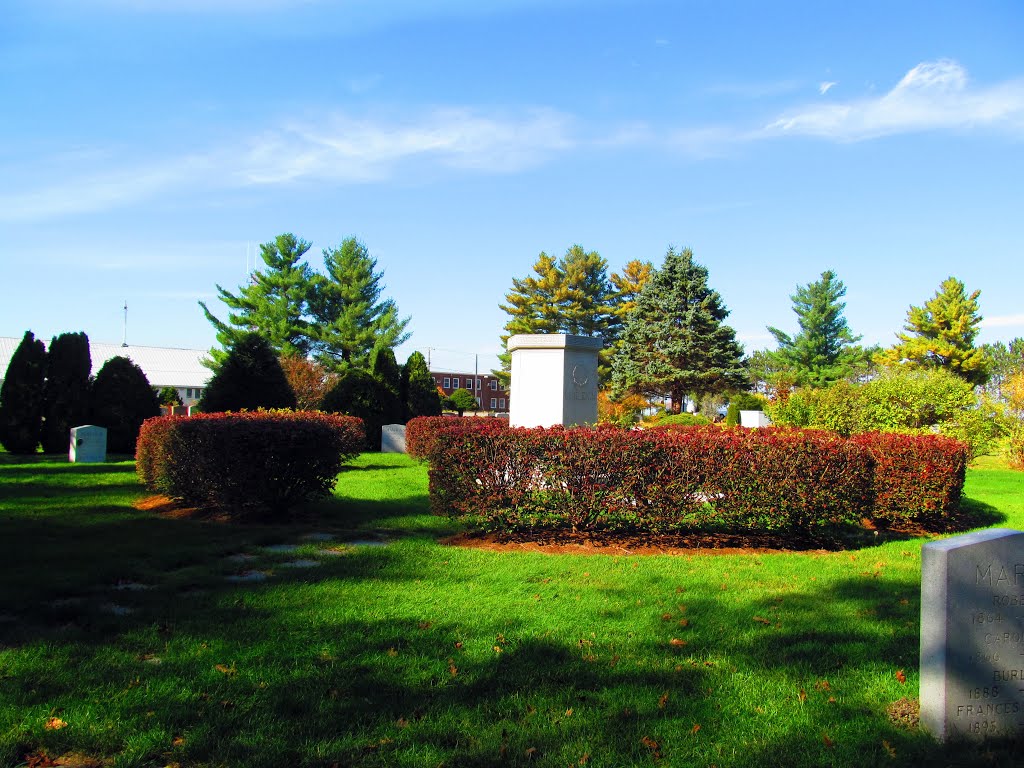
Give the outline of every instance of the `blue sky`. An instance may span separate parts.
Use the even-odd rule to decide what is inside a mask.
[[[410,0],[7,0],[0,29],[0,236],[4,297],[0,305],[0,336],[84,330],[96,341],[120,342],[126,301],[129,344],[207,348],[215,338],[196,301],[208,300],[216,312],[215,284],[237,290],[257,244],[289,231],[313,243],[309,262],[320,267],[320,250],[354,234],[370,249],[413,335],[397,356],[429,348],[434,368],[492,368],[505,316],[498,308],[514,277],[526,276],[540,251],[560,255],[575,242],[603,254],[613,271],[635,257],[660,263],[668,246],[691,247],[732,313],[729,321],[748,350],[770,346],[766,325],[795,330],[790,294],[832,268],[848,287],[846,319],[866,343],[892,344],[911,304],[922,304],[950,274],[981,291],[984,342],[1024,335],[1024,7],[1018,2],[685,2]]]

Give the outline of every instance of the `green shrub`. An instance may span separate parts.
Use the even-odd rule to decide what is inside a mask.
[[[89,413],[89,401],[91,362],[89,340],[84,332],[62,334],[52,339],[47,352],[47,369],[44,390],[44,418],[40,438],[44,452],[51,453],[67,452],[69,445],[71,428],[85,424]]]
[[[199,406],[202,413],[265,409],[295,408],[295,397],[276,355],[268,342],[256,332],[243,334],[231,347],[204,390]]]
[[[172,406],[182,406],[183,402],[177,389],[172,386],[163,386],[157,395],[158,400],[161,405]]]
[[[128,358],[118,356],[108,360],[98,372],[92,387],[92,411],[90,419],[92,423],[107,428],[107,451],[134,454],[140,427],[146,419],[160,415],[160,404],[142,369]]]
[[[32,331],[27,331],[9,363],[0,392],[0,444],[11,453],[28,454],[35,453],[39,444],[44,404],[44,387],[46,367],[46,349],[42,341],[35,339]]]
[[[660,427],[668,427],[677,426],[686,427],[705,426],[711,423],[709,419],[701,414],[689,413],[681,413],[677,414],[659,415],[652,423],[648,422],[649,426]]]
[[[356,418],[316,412],[266,411],[210,414],[188,417],[167,416],[150,419],[143,424],[138,443],[137,474],[147,487],[190,505],[227,510],[238,514],[269,513],[280,515],[304,500],[330,494],[342,465],[360,452],[364,439],[362,423]]]
[[[761,396],[745,392],[739,392],[730,397],[725,419],[726,426],[736,426],[740,424],[740,411],[744,410],[765,411],[766,400]]]
[[[393,415],[389,410],[391,397],[382,384],[369,374],[359,369],[349,368],[339,376],[338,381],[326,395],[321,406],[324,411],[352,416],[361,419],[365,426],[365,449],[372,451],[381,451],[381,431],[383,424],[392,422],[386,420]]]

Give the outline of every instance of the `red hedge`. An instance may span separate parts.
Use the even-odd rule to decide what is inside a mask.
[[[897,501],[908,503],[906,491],[898,500],[892,489],[897,465],[906,476],[924,472],[929,481],[917,483],[918,498],[926,509],[948,509],[948,501],[959,497],[964,475],[937,469],[966,459],[964,447],[954,441],[933,444],[901,443],[902,435],[891,441],[848,440],[823,431],[769,429],[749,430],[706,427],[666,430],[630,431],[613,428],[471,430],[438,426],[431,435],[429,448],[431,505],[434,512],[465,518],[492,530],[571,529],[575,530],[622,529],[657,532],[702,529],[808,530],[857,522],[864,517],[893,517]]]
[[[425,416],[412,418],[406,423],[405,441],[406,451],[408,455],[421,460],[429,460],[431,453],[437,448],[437,437],[440,430],[454,430],[458,432],[469,432],[480,431],[490,433],[508,428],[508,420],[495,418],[436,416]]]
[[[870,454],[874,465],[872,494],[874,502],[874,517],[878,522],[889,523],[942,516],[955,511],[961,499],[968,460],[968,448],[959,441],[939,435],[917,435],[886,433],[867,433],[853,436],[849,439]]]
[[[261,411],[205,414],[189,417],[165,416],[144,421],[137,446],[137,473],[145,486],[191,505],[242,511],[264,509],[278,514],[311,497],[330,495],[342,465],[363,450],[364,428],[359,418],[317,412]]]

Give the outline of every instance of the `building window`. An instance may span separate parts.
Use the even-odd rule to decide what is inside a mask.
[[[451,381],[450,377],[445,377],[443,380],[443,388],[447,390],[451,387]]]
[[[503,411],[506,407],[506,399],[504,398],[500,398],[499,401],[499,408]]]
[[[192,397],[192,388],[187,388],[186,391],[186,398],[191,399]]]
[[[201,397],[202,390],[200,388],[196,388],[195,391],[195,396],[197,399]]]
[[[497,388],[497,384],[496,380],[491,379],[488,383],[490,391],[491,390],[495,392]]]
[[[457,376],[452,379],[453,384],[453,388],[457,389],[460,388],[460,380]]]
[[[491,399],[490,397],[490,409],[494,411],[497,407],[497,398],[492,397]]]

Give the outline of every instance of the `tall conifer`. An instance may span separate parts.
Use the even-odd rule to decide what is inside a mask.
[[[48,349],[46,382],[44,389],[44,419],[41,432],[41,441],[44,452],[51,453],[67,452],[69,445],[71,428],[85,424],[89,415],[91,358],[88,336],[83,332],[62,334],[52,339]]]
[[[43,342],[35,338],[31,331],[27,331],[9,362],[0,392],[0,444],[11,453],[26,454],[35,453],[40,439],[44,402],[44,390],[47,353]]]
[[[690,248],[677,252],[670,248],[660,269],[655,271],[640,292],[634,309],[628,317],[612,364],[614,389],[618,393],[632,392],[648,396],[670,396],[674,412],[678,412],[686,396],[698,398],[744,387],[746,374],[742,364],[742,348],[736,340],[734,330],[723,322],[729,313],[717,292],[708,287],[708,270],[694,261]]]

